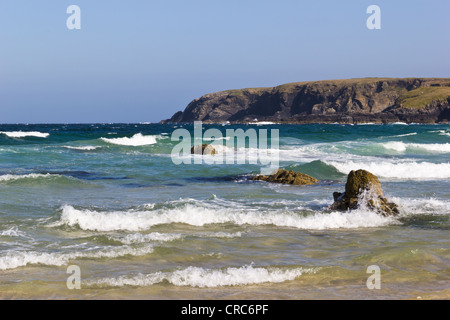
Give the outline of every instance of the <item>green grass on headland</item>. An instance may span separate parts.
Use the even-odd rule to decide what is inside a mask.
[[[406,92],[401,95],[399,99],[399,103],[404,107],[408,108],[419,109],[424,107],[430,104],[435,101],[443,102],[449,98],[450,98],[450,87],[422,87]]]

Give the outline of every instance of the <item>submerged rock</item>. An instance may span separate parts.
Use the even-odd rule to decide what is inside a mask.
[[[216,154],[216,150],[215,149],[212,145],[208,144],[203,144],[201,145],[196,145],[191,148],[191,154],[206,155],[214,155]]]
[[[290,171],[283,169],[279,169],[276,173],[268,176],[262,175],[253,178],[253,180],[258,180],[276,183],[290,184],[295,185],[306,185],[317,184],[318,180],[308,175],[299,172],[295,172],[291,170]]]
[[[394,203],[388,202],[384,195],[379,179],[376,176],[369,172],[364,170],[359,170],[355,171],[351,171],[348,176],[344,193],[333,192],[334,202],[330,208],[334,210],[349,210],[357,208],[364,205],[370,209],[375,211],[385,216],[397,215],[399,212],[397,205]]]

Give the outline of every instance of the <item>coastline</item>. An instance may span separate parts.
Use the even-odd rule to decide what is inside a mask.
[[[361,79],[326,80],[285,84],[270,88],[253,88],[221,91],[207,94],[193,101],[182,111],[178,111],[169,119],[160,121],[160,123],[191,123],[195,121],[201,121],[205,123],[248,123],[258,121],[293,124],[339,123],[343,124],[360,123],[393,123],[397,122],[414,123],[448,123],[450,119],[450,78],[365,78]]]

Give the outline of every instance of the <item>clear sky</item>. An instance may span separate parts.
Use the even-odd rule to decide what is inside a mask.
[[[185,108],[190,101],[204,94],[221,90],[270,86],[299,81],[367,77],[450,77],[450,0],[369,0],[318,0],[312,1],[290,0],[139,0],[0,0],[0,123],[145,122],[158,122]],[[381,8],[381,30],[370,30],[366,27],[367,7],[374,4]],[[65,24],[69,16],[66,12],[68,5],[78,5],[81,10],[81,30],[69,30]]]

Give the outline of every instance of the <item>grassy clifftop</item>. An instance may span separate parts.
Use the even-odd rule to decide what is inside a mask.
[[[450,87],[436,87],[426,87],[420,88],[405,92],[399,97],[398,101],[400,105],[407,108],[418,109],[423,108],[435,102],[444,102],[450,98]]]

